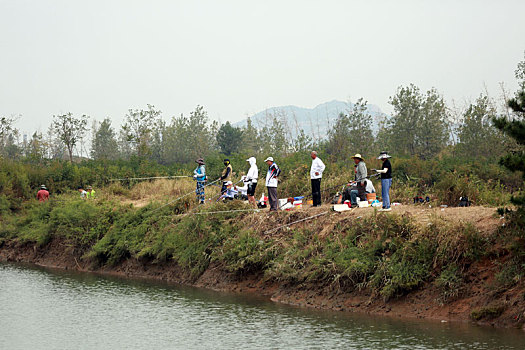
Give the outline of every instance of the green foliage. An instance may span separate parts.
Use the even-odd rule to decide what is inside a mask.
[[[118,146],[115,132],[111,125],[111,121],[109,118],[105,118],[99,125],[94,127],[91,151],[91,155],[93,159],[98,160],[104,160],[109,159],[114,160],[119,158],[118,150]]]
[[[390,257],[385,257],[380,260],[376,271],[371,280],[372,285],[378,289],[385,300],[404,294],[416,288],[429,278],[429,271],[432,264],[435,245],[433,241],[426,239],[417,239],[419,240],[405,243],[401,249],[397,249]]]
[[[147,104],[147,110],[140,109],[130,109],[127,114],[125,123],[121,126],[121,142],[129,154],[128,155],[134,154],[141,158],[151,154],[152,138],[153,129],[160,119],[161,111],[156,109],[153,105]]]
[[[240,149],[242,144],[243,136],[243,132],[240,128],[232,126],[228,120],[226,123],[222,125],[219,129],[216,137],[217,143],[222,153],[229,157],[232,153],[237,153]]]
[[[474,158],[489,159],[493,161],[498,159],[504,154],[506,141],[501,132],[492,126],[492,119],[497,116],[497,111],[489,97],[485,95],[480,95],[474,104],[471,103],[463,115],[463,120],[459,128],[459,135],[458,133],[459,142],[456,147],[456,151],[459,156],[463,158]]]
[[[375,139],[372,130],[372,117],[367,110],[367,102],[360,98],[356,102],[348,114],[340,113],[333,128],[328,131],[328,140],[326,146],[328,152],[334,160],[341,160],[348,159],[352,153],[359,153],[366,157],[370,156],[373,152],[377,152],[377,148],[374,144]]]
[[[434,283],[439,288],[441,292],[441,296],[439,302],[443,304],[452,301],[458,297],[464,284],[464,280],[460,270],[458,266],[454,262],[442,270],[441,273]]]
[[[6,212],[9,210],[19,210],[22,206],[23,201],[30,198],[30,183],[24,167],[22,164],[6,159],[0,158],[0,212]]]
[[[407,87],[400,87],[394,96],[390,98],[390,103],[394,108],[394,115],[387,121],[386,132],[385,136],[388,140],[389,148],[393,153],[406,156],[416,155],[424,159],[429,159],[437,154],[447,145],[448,139],[448,111],[444,101],[443,97],[439,95],[436,89],[432,89],[423,95],[418,87],[412,84]]]
[[[516,71],[516,78],[520,81],[520,90],[515,94],[515,98],[508,101],[508,105],[514,112],[513,118],[500,117],[498,118],[493,118],[494,126],[508,136],[515,140],[519,147],[511,153],[508,154],[501,159],[500,163],[508,169],[515,172],[520,171],[522,175],[523,179],[525,179],[525,152],[523,147],[525,144],[525,81],[523,78],[525,75],[525,60],[518,65],[518,69]],[[521,196],[513,198],[513,203],[525,207],[525,196]]]
[[[241,274],[261,271],[265,270],[268,264],[275,256],[275,247],[272,247],[270,243],[262,239],[252,231],[242,231],[237,235],[231,235],[226,238],[221,249],[217,250],[215,259],[224,262],[228,271]]]
[[[515,258],[508,261],[502,265],[500,270],[496,273],[495,278],[495,286],[498,288],[508,288],[518,283],[525,275],[525,264],[517,258]]]
[[[89,117],[85,115],[77,118],[72,115],[72,113],[65,114],[53,116],[53,121],[52,128],[61,142],[62,142],[68,151],[70,162],[73,162],[73,150],[76,145],[80,140],[86,136],[85,133],[87,130],[87,121]]]
[[[476,321],[479,321],[483,319],[492,319],[497,317],[501,315],[505,310],[505,306],[504,305],[494,304],[496,305],[492,305],[474,310],[471,313],[471,318]]]

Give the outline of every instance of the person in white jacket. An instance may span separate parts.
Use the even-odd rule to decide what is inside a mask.
[[[258,177],[258,169],[256,163],[256,157],[250,157],[247,161],[250,165],[248,172],[244,181],[248,188],[247,193],[249,203],[256,207],[255,190],[257,185]]]
[[[316,150],[311,152],[312,163],[310,172],[311,184],[312,188],[313,206],[317,206],[321,205],[321,192],[320,188],[321,184],[322,174],[325,169],[325,165],[322,161],[317,155]]]

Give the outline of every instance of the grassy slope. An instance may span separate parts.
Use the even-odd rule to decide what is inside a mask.
[[[140,184],[130,192],[117,186],[98,191],[99,199],[95,201],[78,200],[76,195],[62,197],[46,203],[27,203],[23,212],[15,216],[3,217],[0,232],[0,247],[16,242],[20,244],[33,244],[41,250],[58,240],[69,247],[70,254],[95,269],[116,266],[129,259],[137,259],[147,265],[155,265],[171,262],[180,267],[190,281],[196,281],[211,266],[240,280],[253,276],[278,285],[324,293],[328,290],[366,295],[369,301],[393,302],[423,290],[431,290],[433,296],[427,302],[435,306],[452,305],[459,300],[465,300],[481,293],[491,293],[492,297],[479,299],[468,307],[473,320],[495,319],[503,315],[508,318],[516,317],[516,324],[522,321],[524,306],[523,265],[511,252],[517,241],[500,228],[502,221],[494,217],[495,209],[447,209],[444,216],[440,210],[417,207],[399,210],[392,215],[378,215],[371,209],[339,214],[331,212],[316,219],[271,232],[274,227],[326,211],[326,208],[313,208],[275,214],[242,212],[208,215],[178,215],[195,211],[215,211],[248,208],[241,202],[211,204],[203,208],[195,208],[192,195],[162,208],[159,203],[192,191],[192,185],[189,181],[177,184],[167,181],[154,184]],[[481,283],[483,291],[473,291],[472,285],[480,269],[496,271]],[[511,306],[507,301],[509,295],[517,302]],[[129,203],[139,203],[139,209]],[[145,205],[149,200],[158,201]]]

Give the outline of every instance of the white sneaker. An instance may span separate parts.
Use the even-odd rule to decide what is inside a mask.
[[[385,208],[387,209],[383,208],[378,211],[383,212],[388,212],[392,210],[391,208]]]

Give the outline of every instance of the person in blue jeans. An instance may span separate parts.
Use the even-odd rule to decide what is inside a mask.
[[[381,174],[381,188],[382,198],[383,202],[381,211],[391,211],[390,198],[389,194],[390,188],[392,184],[392,168],[391,164],[389,160],[392,157],[386,152],[381,152],[377,159],[382,160],[383,164],[381,169],[376,169],[376,172]]]
[[[205,164],[203,158],[200,158],[195,161],[198,165],[194,172],[193,178],[196,180],[196,195],[197,199],[200,205],[205,203],[205,190],[204,190],[206,179],[207,179],[205,169]]]

